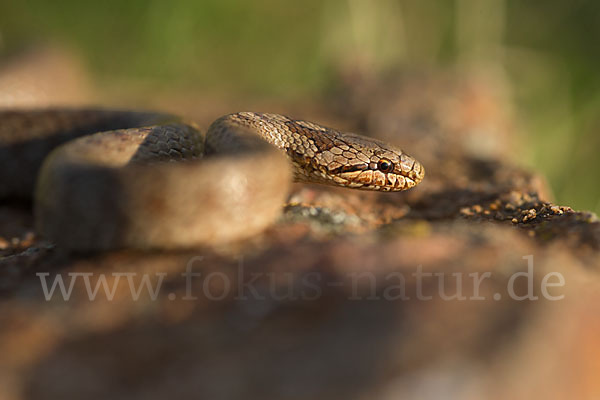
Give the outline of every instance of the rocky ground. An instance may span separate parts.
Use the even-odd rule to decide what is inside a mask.
[[[323,102],[327,107],[277,104],[268,109],[375,136],[401,144],[424,164],[428,173],[423,183],[407,193],[374,193],[295,185],[278,223],[265,233],[242,243],[172,253],[123,251],[89,254],[69,254],[34,234],[29,204],[17,200],[0,204],[0,399],[82,398],[160,399],[165,397],[236,398],[459,399],[600,398],[600,223],[593,214],[554,204],[543,177],[515,165],[514,148],[523,145],[514,133],[509,103],[498,81],[445,74],[407,73],[374,80],[353,80]],[[154,106],[192,116],[203,126],[232,108],[225,103],[198,111],[197,102],[163,97]],[[70,299],[64,301],[59,288],[46,300],[43,283],[50,289],[56,277],[63,277],[66,290],[73,283]],[[265,104],[249,104],[241,108],[265,109]],[[89,292],[100,288],[91,302]]]

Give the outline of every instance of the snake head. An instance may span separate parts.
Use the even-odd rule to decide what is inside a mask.
[[[318,183],[357,189],[381,191],[399,191],[409,189],[417,185],[424,177],[425,171],[421,164],[398,147],[375,139],[354,134],[342,132],[309,121],[295,120],[281,115],[246,112],[235,114],[232,118],[237,126],[241,126],[257,133],[266,141],[286,152],[294,167],[295,181]]]
[[[333,169],[334,181],[346,186],[365,190],[388,191],[400,191],[409,189],[420,183],[424,177],[425,170],[421,163],[398,147],[377,140],[356,135],[350,135],[352,144],[358,143],[355,153],[352,147],[348,150],[341,153],[348,160],[346,164]]]
[[[381,191],[400,191],[409,189],[420,183],[424,177],[425,171],[422,164],[399,148],[393,145],[378,140],[349,133],[339,134],[331,130],[328,134],[330,140],[325,141],[311,161],[310,176],[306,177],[297,177],[298,180],[316,180],[324,184],[368,190]]]

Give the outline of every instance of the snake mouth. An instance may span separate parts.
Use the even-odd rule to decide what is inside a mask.
[[[425,175],[424,167],[417,161],[410,157],[405,157],[400,164],[394,165],[392,172],[384,172],[376,168],[375,169],[369,168],[369,164],[364,164],[344,166],[330,172],[333,176],[332,180],[335,184],[358,189],[380,191],[401,191],[409,189],[415,186],[421,182]]]
[[[350,173],[341,173],[338,179],[342,179],[342,184],[349,187],[366,190],[383,191],[401,191],[409,189],[417,185],[420,182],[410,177],[390,173],[386,174],[378,171],[367,170],[369,171],[358,171]]]

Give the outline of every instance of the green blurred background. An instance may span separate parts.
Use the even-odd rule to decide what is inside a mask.
[[[600,131],[600,2],[579,0],[312,0],[292,1],[270,0],[253,1],[231,0],[108,0],[93,2],[78,0],[0,0],[0,57],[8,56],[34,43],[55,41],[75,50],[100,84],[118,85],[122,82],[141,82],[147,87],[196,88],[206,93],[235,93],[241,96],[269,96],[286,100],[321,95],[329,90],[341,64],[358,57],[375,72],[398,68],[453,68],[472,67],[493,68],[508,80],[520,124],[519,133],[526,146],[515,150],[527,165],[542,171],[549,179],[558,203],[600,212]]]

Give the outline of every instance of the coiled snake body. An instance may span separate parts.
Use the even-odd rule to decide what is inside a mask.
[[[368,190],[397,191],[412,188],[424,178],[424,169],[421,164],[398,148],[374,139],[337,131],[311,122],[290,119],[281,115],[243,112],[227,115],[213,122],[204,138],[194,125],[165,114],[102,110],[50,110],[0,111],[0,197],[33,195],[37,231],[64,248],[87,250],[127,247],[142,248],[182,248],[200,245],[211,245],[252,236],[272,223],[279,213],[292,179]]]

